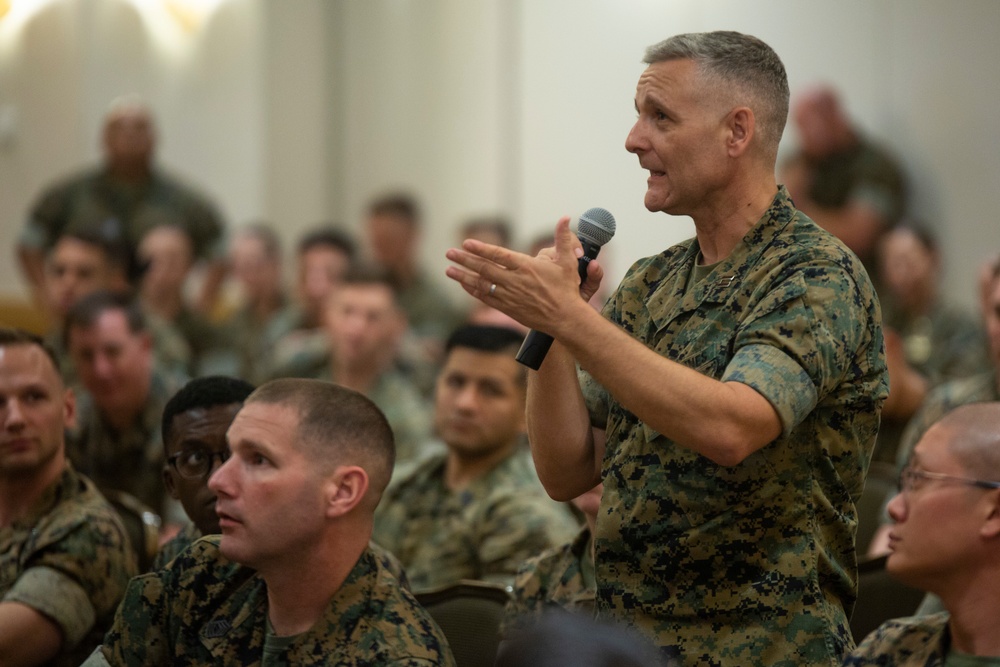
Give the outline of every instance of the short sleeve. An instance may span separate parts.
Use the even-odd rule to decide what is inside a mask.
[[[24,571],[4,597],[4,601],[21,603],[46,616],[60,628],[67,646],[74,646],[84,638],[94,625],[96,618],[95,609],[86,590],[76,581],[60,571],[49,567],[33,567]]]
[[[839,264],[829,261],[804,265],[774,288],[755,308],[736,333],[733,358],[724,372],[723,380],[740,382],[751,386],[771,402],[782,420],[783,432],[787,435],[827,396],[838,388],[849,373],[858,350],[866,348],[865,340],[871,338],[876,322],[858,319],[858,315],[869,311],[856,305],[864,300],[855,282]]]

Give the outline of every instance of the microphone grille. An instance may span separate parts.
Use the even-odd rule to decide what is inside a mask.
[[[594,207],[581,214],[579,218],[577,231],[578,235],[587,239],[599,246],[606,244],[615,235],[616,225],[614,216],[604,208]]]

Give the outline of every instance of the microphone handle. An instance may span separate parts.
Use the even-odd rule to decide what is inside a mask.
[[[517,361],[533,370],[539,369],[554,340],[550,335],[532,329],[526,336],[515,357]],[[585,253],[578,259],[578,272],[582,283],[586,279],[587,267],[592,260],[598,255],[601,246],[594,243],[587,239],[580,238]]]

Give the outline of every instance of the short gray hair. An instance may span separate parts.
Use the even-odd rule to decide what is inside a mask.
[[[648,65],[671,60],[685,59],[693,61],[702,73],[724,82],[737,104],[748,106],[754,113],[762,147],[765,153],[776,157],[778,145],[788,116],[789,102],[789,88],[785,69],[780,59],[771,47],[756,37],[732,31],[680,34],[648,47],[643,61]]]

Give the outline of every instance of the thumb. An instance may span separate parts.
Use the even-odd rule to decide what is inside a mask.
[[[557,223],[554,236],[555,242],[555,248],[559,257],[570,256],[568,257],[579,258],[583,252],[582,246],[578,238],[570,229],[570,217],[563,217]]]

